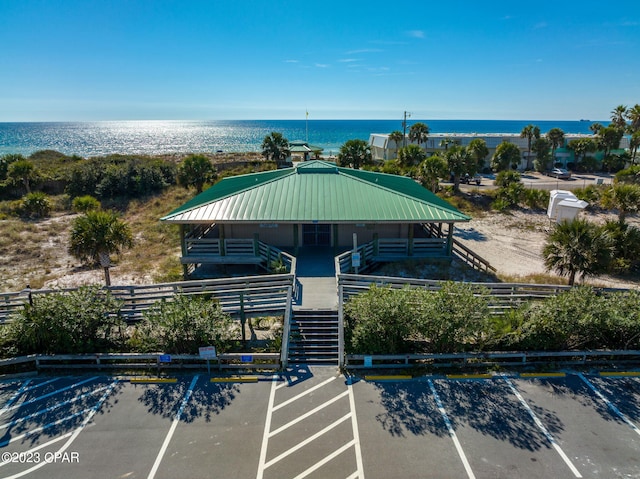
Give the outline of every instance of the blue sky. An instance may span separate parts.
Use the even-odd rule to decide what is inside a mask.
[[[591,1],[520,2],[508,1],[384,1],[176,0],[0,0],[0,121],[46,121],[168,119],[304,119],[306,109],[310,119],[367,118],[400,118],[405,109],[420,119],[511,119],[544,120],[577,119],[606,120],[614,106],[640,104],[640,2],[633,0],[613,2]]]

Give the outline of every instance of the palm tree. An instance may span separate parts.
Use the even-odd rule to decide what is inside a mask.
[[[453,175],[454,191],[459,191],[460,178],[463,173],[475,174],[474,167],[475,169],[474,160],[475,160],[471,155],[467,149],[457,145],[456,145],[444,152],[444,158],[447,163],[448,170]]]
[[[337,156],[339,164],[342,166],[350,166],[355,169],[359,169],[363,165],[372,163],[372,157],[369,145],[365,140],[357,139],[347,140],[341,147]]]
[[[596,122],[594,123],[593,123],[589,126],[590,132],[591,130],[594,135],[597,135],[601,128],[602,130],[603,126],[601,123]]]
[[[527,138],[527,153],[526,170],[531,170],[531,154],[532,140],[540,138],[540,131],[539,127],[529,124],[523,128],[520,134],[521,138]]]
[[[420,174],[422,184],[435,193],[438,191],[439,185],[439,178],[444,178],[447,174],[447,163],[440,156],[434,155],[425,159],[419,166],[419,176]]]
[[[207,156],[194,154],[185,158],[179,168],[177,178],[179,183],[186,187],[194,186],[198,194],[202,192],[205,183],[214,181],[217,177],[217,173],[215,168]]]
[[[408,137],[411,142],[415,142],[419,146],[427,140],[430,130],[427,124],[420,122],[418,122],[413,124],[410,128]]]
[[[637,104],[632,107],[628,108],[626,114],[626,118],[632,123],[628,126],[632,133],[640,131],[640,104]]]
[[[393,141],[395,144],[395,148],[396,158],[398,155],[398,153],[401,147],[400,145],[404,140],[404,136],[402,132],[397,130],[389,134],[388,141]]]
[[[283,137],[282,133],[276,132],[272,132],[271,134],[266,136],[263,141],[261,146],[262,150],[262,155],[268,160],[275,161],[277,166],[282,165],[290,155],[289,141]]]
[[[605,190],[602,196],[601,201],[603,207],[609,209],[614,209],[618,211],[618,221],[624,224],[626,217],[630,214],[637,213],[640,209],[640,185],[634,184],[618,183]]]
[[[489,150],[486,144],[486,141],[480,138],[476,138],[471,141],[467,147],[469,154],[475,158],[477,165],[477,171],[482,171],[485,163],[485,159],[489,153]]]
[[[101,265],[104,269],[106,286],[110,285],[109,267],[111,266],[109,256],[113,253],[119,253],[122,248],[127,248],[133,246],[133,237],[129,226],[118,218],[115,213],[107,211],[89,211],[84,215],[77,217],[72,224],[70,239],[69,253],[82,261]]]
[[[582,160],[586,157],[587,153],[592,153],[596,151],[597,147],[595,141],[591,138],[580,138],[569,141],[567,148],[573,151],[575,156],[576,161],[576,165],[580,164]]]
[[[552,152],[552,160],[555,164],[556,157],[555,156],[556,149],[564,144],[564,133],[562,129],[558,128],[551,128],[547,134],[547,138],[548,138],[551,144]]]
[[[419,164],[426,159],[426,154],[424,150],[417,145],[411,144],[401,149],[398,155],[398,160],[400,164],[407,167],[411,167],[415,165]]]
[[[640,146],[640,130],[633,132],[630,138],[629,143],[629,147],[631,160],[632,164],[635,164],[635,160],[638,149]]]
[[[459,145],[460,144],[460,140],[449,137],[444,137],[440,142],[440,147],[444,147],[445,151],[447,151],[449,146],[455,145]]]
[[[564,221],[558,224],[549,235],[543,249],[544,262],[547,270],[556,270],[560,276],[568,276],[568,285],[574,286],[576,275],[580,274],[582,279],[605,272],[611,260],[611,241],[605,230],[600,226],[582,219],[576,219],[572,221]]]
[[[27,194],[31,193],[31,184],[39,178],[39,173],[35,166],[31,161],[24,159],[20,159],[9,164],[7,170],[7,178],[11,180],[15,183],[21,182],[25,188]]]
[[[626,129],[627,123],[626,125],[627,107],[624,105],[619,105],[611,111],[611,123],[618,128]]]

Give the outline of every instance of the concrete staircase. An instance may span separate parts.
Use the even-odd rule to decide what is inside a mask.
[[[291,364],[337,365],[339,357],[338,334],[338,311],[330,309],[320,310],[315,309],[311,310],[299,309],[294,308],[290,328],[290,338],[288,359]]]

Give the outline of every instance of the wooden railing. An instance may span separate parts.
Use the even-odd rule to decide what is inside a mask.
[[[180,369],[207,369],[206,360],[197,355],[185,354],[170,355],[170,362],[160,362],[160,353],[153,354],[125,353],[98,353],[94,354],[74,355],[32,355],[0,360],[0,372],[8,369],[33,370],[39,371],[55,369],[60,370],[81,369],[104,370],[147,370],[153,372]],[[261,370],[280,370],[280,353],[257,353],[245,352],[243,353],[230,353],[218,354],[216,359],[210,359],[210,367],[220,370],[230,369]]]
[[[499,313],[507,309],[516,307],[523,303],[556,295],[571,288],[569,286],[557,285],[506,283],[468,283],[482,288],[489,300],[489,306],[494,312]],[[341,274],[338,277],[338,285],[341,286],[342,296],[341,300],[346,301],[350,297],[366,291],[374,284],[380,286],[385,286],[397,289],[408,287],[413,288],[419,288],[436,291],[442,287],[443,281],[369,275]]]
[[[287,289],[294,286],[294,274],[289,274],[268,275],[189,281],[148,285],[133,285],[104,287],[124,303],[121,312],[127,320],[138,320],[144,311],[157,301],[170,298],[177,293],[188,295],[210,295],[219,301],[223,310],[233,315],[238,315],[242,309],[247,316],[267,313],[284,314],[287,307]],[[45,289],[6,293],[0,293],[0,322],[6,321],[11,314],[29,302],[29,296],[35,298],[40,295],[58,292],[69,292],[78,288],[69,288],[58,290]]]
[[[454,238],[452,238],[452,254],[466,264],[475,269],[487,273],[496,271],[496,268],[491,265],[488,261],[477,254],[460,242]],[[442,229],[434,224],[423,224],[422,226],[425,232],[433,238],[441,239],[446,242]]]
[[[640,350],[603,350],[601,351],[542,351],[520,352],[489,352],[438,354],[373,355],[346,355],[345,366],[351,369],[404,369],[414,367],[452,367],[461,368],[470,367],[521,366],[530,366],[550,363],[567,365],[608,364],[614,361],[618,364],[629,362],[636,364],[640,358]]]

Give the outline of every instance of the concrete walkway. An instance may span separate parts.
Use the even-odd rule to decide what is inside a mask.
[[[305,309],[337,309],[338,302],[333,249],[329,247],[304,247],[299,249],[297,257],[296,274],[299,285],[299,296],[296,306]]]

